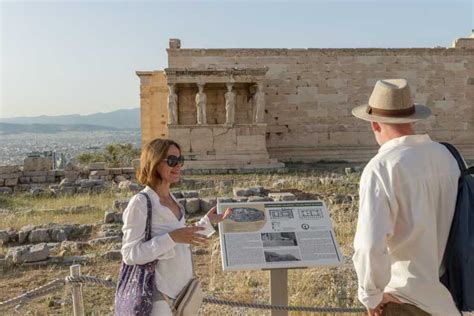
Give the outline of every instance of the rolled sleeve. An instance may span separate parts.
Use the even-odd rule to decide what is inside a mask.
[[[147,211],[147,207],[146,198],[138,194],[131,199],[123,214],[123,220],[124,224],[122,228],[123,233],[121,253],[124,262],[129,265],[138,264],[144,264],[159,259],[169,259],[174,257],[175,253],[174,251],[175,243],[167,233],[155,236],[148,241],[143,241],[145,234]]]
[[[387,240],[393,233],[393,223],[387,196],[377,178],[374,174],[365,175],[361,178],[359,214],[356,233],[354,241],[354,252],[353,261],[359,282],[358,293],[358,298],[367,308],[375,308],[382,300],[384,290],[391,278],[391,263],[387,247]]]

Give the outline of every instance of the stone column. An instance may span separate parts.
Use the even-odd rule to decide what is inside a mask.
[[[257,85],[257,90],[254,97],[256,99],[254,100],[255,106],[255,123],[262,123],[264,122],[265,100],[265,95],[263,91],[263,82],[258,82]]]
[[[195,99],[197,111],[197,124],[201,125],[206,124],[207,124],[206,113],[206,109],[207,97],[205,93],[203,92],[204,86],[206,84],[200,83],[198,83],[198,87],[199,91],[196,95]]]
[[[175,84],[168,84],[169,91],[168,100],[168,105],[167,103],[168,109],[168,124],[178,124],[178,97],[176,93],[175,92]]]
[[[232,83],[226,83],[227,91],[225,94],[225,99],[226,119],[226,124],[233,125],[235,122],[235,113],[236,95],[234,91],[232,91],[233,85]]]

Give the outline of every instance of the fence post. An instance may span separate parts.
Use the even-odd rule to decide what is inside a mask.
[[[82,284],[80,283],[72,283],[72,290],[73,310],[74,316],[85,316],[83,299],[82,290]],[[73,277],[81,276],[80,265],[72,265],[70,268],[70,276]]]

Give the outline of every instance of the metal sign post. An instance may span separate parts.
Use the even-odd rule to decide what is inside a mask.
[[[270,269],[270,301],[271,305],[281,305],[288,306],[288,269]],[[287,316],[289,311],[277,310],[271,310],[271,316]]]

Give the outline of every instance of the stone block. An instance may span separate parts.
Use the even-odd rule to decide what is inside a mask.
[[[217,199],[215,198],[202,198],[200,201],[200,208],[202,212],[206,212],[206,213],[213,207],[217,205]]]
[[[132,162],[132,166],[135,170],[139,169],[140,165],[140,159],[133,159]]]
[[[34,183],[45,183],[47,179],[47,177],[45,176],[35,176],[31,177],[31,182]]]
[[[27,184],[31,182],[31,178],[29,177],[19,177],[19,183],[23,184]]]
[[[108,237],[104,237],[93,239],[89,241],[89,245],[94,246],[120,242],[122,241],[122,238],[119,236],[112,236]]]
[[[195,198],[199,197],[199,195],[198,191],[190,190],[188,191],[182,191],[181,193],[184,199],[185,198]]]
[[[109,211],[105,211],[104,218],[104,222],[107,223],[113,223],[115,220],[115,216],[116,212],[111,210],[107,210]]]
[[[228,153],[236,150],[237,145],[236,130],[232,128],[213,128],[213,139],[214,143],[213,146],[216,153]]]
[[[268,194],[268,197],[272,198],[275,201],[291,201],[296,200],[296,196],[293,194],[288,192],[284,192],[282,193],[272,193]]]
[[[113,208],[119,210],[121,212],[122,212],[126,209],[127,205],[128,207],[129,199],[124,199],[122,200],[115,200],[113,203]]]
[[[39,228],[31,231],[29,235],[29,239],[30,243],[37,244],[35,243],[47,242],[51,241],[51,238],[49,234],[48,229],[43,228]]]
[[[266,148],[265,135],[250,135],[246,136],[237,136],[237,151],[245,151],[262,152],[266,152]]]
[[[29,176],[27,177],[38,176],[42,176],[46,177],[48,175],[48,171],[24,171],[23,174],[23,176]]]
[[[191,152],[196,153],[202,153],[206,154],[209,151],[213,151],[213,135],[212,128],[206,128],[193,128],[190,135],[191,139]]]
[[[259,196],[249,196],[247,200],[247,202],[268,202],[273,201],[273,199],[269,197]]]
[[[200,199],[198,198],[190,198],[186,199],[186,204],[185,208],[187,213],[190,214],[196,213],[200,211]]]
[[[130,167],[124,167],[126,168],[122,168],[123,173],[126,174],[135,174],[136,172],[136,170],[134,168]]]
[[[122,168],[107,168],[106,171],[108,171],[109,174],[114,175],[121,175],[122,173]]]
[[[67,240],[67,234],[65,230],[61,228],[54,228],[52,229],[51,230],[51,239],[56,242],[62,242]]]
[[[106,163],[104,162],[94,162],[96,163],[92,163],[88,165],[88,169],[91,170],[105,170],[106,166]]]
[[[47,171],[52,170],[52,158],[48,157],[28,157],[24,159],[23,169],[24,173],[26,171]]]
[[[5,166],[0,166],[0,175],[3,174],[7,174],[16,173],[20,172],[20,166],[18,165],[7,165]]]
[[[16,186],[18,183],[18,178],[13,178],[11,179],[5,179],[4,185],[7,186]]]
[[[12,179],[19,178],[21,174],[22,173],[3,173],[5,174],[0,174],[0,179],[4,179],[4,180],[8,179]]]
[[[253,194],[253,193],[249,188],[245,188],[235,187],[233,189],[233,193],[235,197],[245,197],[252,196]]]
[[[119,261],[123,259],[122,258],[121,251],[119,250],[110,250],[103,254],[102,257],[107,260],[115,261]]]
[[[8,231],[9,230],[0,230],[0,244],[3,245],[7,244],[10,240],[10,235]]]

